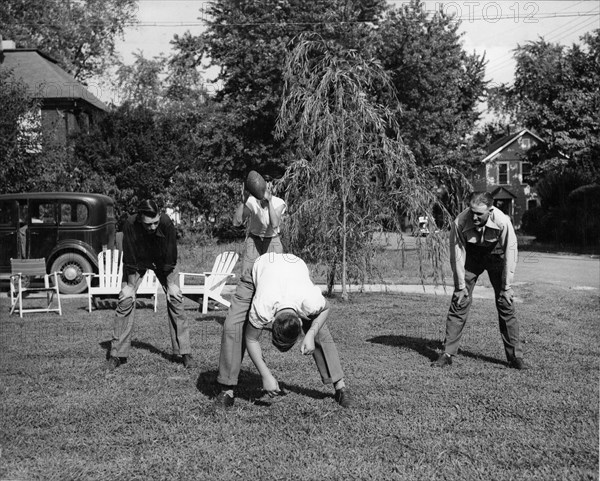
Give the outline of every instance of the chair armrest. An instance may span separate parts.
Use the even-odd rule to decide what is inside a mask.
[[[205,273],[195,273],[179,272],[179,275],[182,276],[205,276]]]
[[[201,275],[210,276],[208,275],[222,276],[231,277],[235,277],[235,274],[231,273],[213,272],[205,272]]]

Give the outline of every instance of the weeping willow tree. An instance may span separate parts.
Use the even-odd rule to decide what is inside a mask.
[[[276,132],[279,137],[292,137],[297,147],[296,160],[289,166],[281,183],[289,207],[286,233],[292,251],[327,266],[328,289],[330,294],[336,278],[341,277],[342,299],[348,299],[348,279],[362,281],[370,268],[375,248],[373,234],[385,227],[389,230],[399,230],[401,217],[406,215],[414,225],[420,215],[433,219],[434,210],[441,214],[441,224],[446,226],[450,219],[447,211],[438,198],[432,177],[418,167],[412,154],[400,138],[394,114],[379,99],[394,99],[394,90],[387,74],[377,61],[364,59],[359,53],[313,35],[302,35],[287,58],[284,71],[284,92]],[[427,252],[433,265],[436,280],[442,276],[441,261],[445,251],[441,233],[426,238]]]

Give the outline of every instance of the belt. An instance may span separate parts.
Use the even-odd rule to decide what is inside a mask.
[[[273,236],[265,237],[267,236],[260,236],[250,233],[249,232],[249,237],[251,237],[262,240],[263,241],[267,239],[273,239],[279,237],[279,234],[277,234]]]

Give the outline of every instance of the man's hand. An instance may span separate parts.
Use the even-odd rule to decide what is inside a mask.
[[[177,284],[173,284],[169,283],[167,287],[167,295],[171,298],[179,301],[183,301],[183,296],[179,287]]]
[[[119,294],[118,300],[121,301],[127,298],[134,298],[136,290],[134,286],[129,284],[126,284],[122,289]]]
[[[466,287],[460,290],[455,290],[453,294],[453,302],[455,302],[456,303],[458,307],[462,307],[468,300],[469,295],[468,290]]]
[[[315,345],[313,336],[307,335],[306,335],[302,341],[300,350],[303,355],[309,355],[313,353],[315,349]]]
[[[268,182],[266,187],[263,199],[267,201],[267,202],[271,200],[272,198],[272,186],[270,182]]]
[[[272,374],[268,373],[263,378],[263,388],[271,398],[277,396],[280,392],[280,388],[277,381]]]
[[[509,304],[507,305],[512,305],[513,301],[514,294],[512,288],[507,288],[509,289],[504,289],[500,291],[499,298],[498,300],[506,299],[504,300]]]

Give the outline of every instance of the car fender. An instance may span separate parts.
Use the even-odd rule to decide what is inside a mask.
[[[75,240],[60,241],[52,250],[47,260],[47,266],[51,266],[55,259],[60,255],[66,252],[76,252],[84,255],[94,268],[97,273],[98,266],[98,259],[97,261],[98,254],[90,245],[84,242]]]

